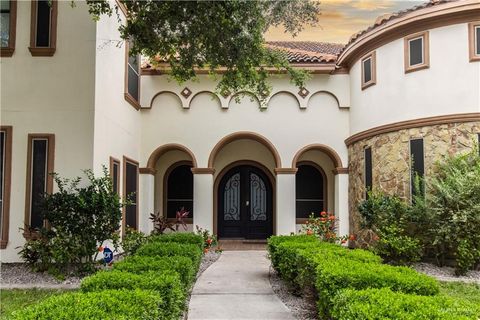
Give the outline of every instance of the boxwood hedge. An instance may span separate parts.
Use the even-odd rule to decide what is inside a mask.
[[[193,244],[183,244],[172,242],[162,242],[154,241],[156,242],[151,242],[144,245],[137,250],[136,255],[141,256],[149,256],[153,257],[158,256],[184,256],[190,258],[197,269],[202,255],[202,251],[197,245]]]
[[[407,294],[392,291],[388,288],[378,289],[355,290],[351,289],[343,290],[333,298],[333,306],[331,314],[334,319],[344,320],[351,319],[361,320],[372,319],[391,319],[414,320],[432,320],[436,319],[449,320],[471,319],[475,320],[480,318],[480,306],[474,304],[470,302],[459,299],[454,299],[442,296],[423,296]]]
[[[145,272],[152,271],[161,271],[172,270],[177,272],[184,287],[189,287],[193,281],[196,273],[196,270],[191,259],[184,256],[178,256],[162,257],[156,256],[152,257],[148,256],[138,256],[133,256],[127,257],[123,260],[118,262],[113,265],[113,270],[125,271],[139,274]]]
[[[91,276],[84,279],[81,284],[81,290],[84,292],[89,292],[113,289],[126,289],[130,290],[135,289],[153,290],[158,291],[162,299],[161,308],[168,314],[179,316],[184,308],[185,293],[184,288],[180,281],[178,273],[174,271],[169,271],[157,272],[153,271],[137,274],[115,270],[111,271],[101,271]]]
[[[80,319],[84,320],[103,319],[130,320],[177,319],[179,318],[173,318],[161,308],[163,302],[160,294],[156,291],[137,290],[107,290],[85,293],[79,292],[62,294],[53,296],[41,302],[16,312],[12,315],[13,319],[22,320],[69,320]]]
[[[173,242],[185,244],[194,244],[198,246],[201,251],[203,248],[203,237],[200,235],[190,232],[177,232],[175,233],[167,234],[154,236],[150,237],[149,241],[154,242]]]

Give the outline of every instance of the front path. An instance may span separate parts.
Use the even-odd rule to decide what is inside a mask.
[[[188,320],[221,319],[294,319],[291,313],[274,293],[269,281],[269,269],[270,263],[266,256],[266,251],[227,251],[222,253],[219,259],[204,272],[198,279],[193,289],[188,312]]]

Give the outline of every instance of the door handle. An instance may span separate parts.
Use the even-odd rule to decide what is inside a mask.
[[[246,204],[246,206],[249,206],[249,201],[247,199]]]

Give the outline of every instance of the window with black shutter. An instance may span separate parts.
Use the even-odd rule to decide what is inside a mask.
[[[424,69],[429,67],[429,35],[428,31],[420,33],[414,34],[409,36],[404,39],[404,57],[405,71],[406,73],[419,70]]]
[[[423,194],[423,184],[422,179],[424,176],[424,143],[423,139],[414,139],[410,141],[410,149],[411,171],[411,190],[412,196],[414,195]]]
[[[138,167],[138,163],[135,161],[124,157],[124,195],[129,202],[125,207],[124,212],[124,226],[131,228],[138,230]]]
[[[10,196],[11,176],[11,165],[12,131],[12,126],[1,126],[0,135],[0,249],[5,249],[8,243],[9,221]]]
[[[298,165],[298,169],[295,179],[296,187],[296,219],[308,218],[313,212],[317,217],[320,212],[328,210],[326,200],[327,190],[326,178],[324,173],[321,168],[316,165],[306,163]]]
[[[58,4],[56,0],[33,0],[31,8],[32,12],[31,19],[31,36],[29,49],[33,57],[34,56],[51,56],[55,53],[56,45],[57,12]]]
[[[167,171],[168,175],[166,184],[167,190],[166,195],[167,193],[166,206],[167,218],[176,218],[176,212],[183,208],[190,213],[187,218],[193,218],[193,175],[191,170],[192,166],[191,164],[181,164],[179,165],[174,165]]]
[[[110,175],[112,180],[112,184],[113,190],[115,193],[119,194],[120,190],[120,161],[112,157],[110,157]]]
[[[12,57],[15,48],[16,26],[16,15],[17,1],[0,0],[0,30],[1,28],[0,37],[0,49],[1,47],[0,56],[3,57]]]
[[[125,90],[125,99],[134,107],[138,110],[140,107],[139,99],[140,97],[140,63],[141,59],[139,55],[130,55],[130,51],[129,49],[132,45],[130,40],[126,46],[127,54],[125,82],[126,85]]]
[[[372,152],[371,147],[368,147],[364,149],[364,153],[365,169],[364,168],[365,174],[365,188],[366,194],[365,196],[367,200],[368,198],[368,192],[372,190],[373,184],[373,179],[372,158]]]

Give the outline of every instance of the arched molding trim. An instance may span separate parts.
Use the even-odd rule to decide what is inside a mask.
[[[272,202],[273,234],[275,235],[277,217],[276,210],[276,181],[270,170],[262,164],[256,161],[252,160],[240,160],[231,163],[223,168],[219,173],[215,179],[213,189],[213,206],[214,210],[213,215],[213,233],[218,236],[218,198],[219,194],[218,190],[220,182],[225,174],[230,170],[235,167],[245,165],[249,165],[257,168],[266,174],[269,180],[272,187]]]
[[[323,178],[323,192],[324,210],[328,212],[328,180],[327,176],[325,172],[321,166],[315,162],[310,160],[302,160],[297,163],[297,166],[306,165],[311,166],[318,170],[322,176]],[[296,218],[296,224],[305,224],[309,219],[307,218]],[[295,201],[297,201],[297,196],[295,193]]]
[[[165,217],[167,216],[167,212],[168,186],[168,179],[173,170],[180,166],[185,165],[187,165],[193,167],[193,162],[191,161],[186,160],[182,160],[174,163],[168,167],[164,175],[163,180],[162,204],[163,216]],[[188,225],[193,223],[193,218],[189,217],[191,218],[186,218],[185,221]],[[176,219],[172,218],[167,218],[168,220],[173,222]]]
[[[174,92],[173,91],[165,90],[166,91],[161,91],[156,93],[152,98],[150,102],[150,104],[148,108],[142,108],[145,109],[151,109],[153,105],[154,101],[159,95],[166,94],[171,94],[175,96],[181,106],[183,105],[182,103],[182,99]]]
[[[193,100],[201,94],[205,94],[206,93],[210,95],[213,99],[211,100],[216,100],[221,107],[223,108],[222,103],[220,99],[217,95],[217,94],[211,91],[206,90],[202,90],[192,95],[188,100],[188,108],[191,108]]]
[[[324,153],[331,159],[333,163],[335,168],[334,170],[334,174],[338,174],[341,169],[345,169],[343,166],[341,159],[337,152],[332,148],[326,145],[320,144],[311,144],[304,147],[297,152],[294,157],[292,161],[292,168],[297,168],[299,161],[300,157],[305,153],[309,151],[314,150],[320,151]]]
[[[273,144],[267,139],[261,135],[257,133],[246,131],[240,131],[226,136],[219,141],[212,150],[209,156],[208,162],[208,166],[210,169],[214,169],[214,164],[217,156],[221,149],[231,142],[244,139],[256,141],[266,147],[271,153],[274,158],[276,168],[281,168],[281,159],[279,154],[277,150]]]
[[[239,91],[231,96],[228,103],[228,108],[232,102],[236,104],[237,104],[235,100],[239,95],[241,97],[239,98],[248,97],[253,100],[255,100],[258,104],[259,107],[261,107],[261,103],[257,96],[252,92],[248,91]]]
[[[272,94],[268,99],[266,106],[269,107],[269,105],[272,99],[276,96],[281,94],[285,94],[293,97],[297,103],[298,108],[303,109],[306,107],[302,105],[298,96],[291,92],[285,90],[281,90]]]
[[[313,97],[320,94],[325,94],[330,96],[334,98],[337,103],[337,107],[340,108],[341,108],[340,102],[337,96],[331,92],[330,91],[322,90],[321,91],[317,91],[310,95],[310,96],[307,103],[307,107],[310,107],[310,103]]]
[[[152,152],[147,162],[147,166],[145,168],[141,168],[140,173],[155,174],[156,170],[155,167],[157,162],[161,156],[170,151],[180,151],[185,153],[189,156],[192,163],[192,168],[197,168],[197,162],[195,157],[192,151],[186,147],[182,145],[174,143],[166,144],[159,147]]]

